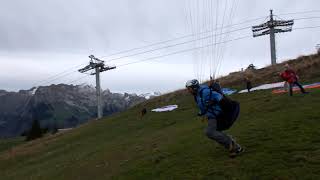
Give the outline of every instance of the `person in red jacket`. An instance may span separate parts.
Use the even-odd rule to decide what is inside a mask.
[[[287,63],[285,66],[285,71],[280,74],[281,78],[287,82],[288,82],[289,86],[289,93],[291,97],[293,95],[292,90],[293,86],[296,85],[300,88],[301,92],[305,94],[306,93],[307,93],[302,86],[298,81],[298,77],[295,71],[292,69],[290,67]]]

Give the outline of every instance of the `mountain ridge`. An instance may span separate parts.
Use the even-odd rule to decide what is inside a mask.
[[[0,137],[8,137],[17,136],[29,129],[33,120],[38,120],[43,128],[47,128],[51,130],[56,127],[61,128],[67,128],[74,127],[96,117],[96,91],[94,87],[87,85],[79,85],[53,84],[49,86],[44,86],[34,87],[28,90],[21,90],[17,92],[8,92],[4,90],[0,90]],[[110,92],[109,89],[102,91],[103,112],[105,116],[122,111],[146,100],[145,98],[134,94],[125,93],[123,94]]]

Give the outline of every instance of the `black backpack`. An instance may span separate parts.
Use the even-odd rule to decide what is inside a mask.
[[[218,115],[217,120],[217,130],[221,131],[222,130],[226,130],[230,128],[237,119],[239,115],[240,111],[240,106],[239,102],[233,100],[223,95],[223,97],[219,103],[220,106],[222,110],[222,112]]]
[[[222,111],[220,113],[217,117],[217,130],[220,131],[229,129],[237,119],[239,115],[240,111],[240,106],[239,102],[235,101],[230,98],[225,96],[222,92],[218,92],[218,93],[222,95],[223,97],[218,103],[218,104],[221,108]],[[210,88],[210,99],[212,94],[213,91],[217,92],[214,90]],[[202,91],[200,92],[201,96],[201,100],[202,98]]]

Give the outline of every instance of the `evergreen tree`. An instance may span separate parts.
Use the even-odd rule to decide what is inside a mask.
[[[28,141],[36,139],[42,137],[42,131],[38,120],[34,120],[31,128],[27,134],[26,140]]]

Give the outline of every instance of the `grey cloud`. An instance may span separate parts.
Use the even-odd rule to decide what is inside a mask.
[[[98,57],[119,51],[181,36],[192,33],[186,19],[190,10],[186,4],[194,0],[67,0],[12,0],[1,2],[0,11],[0,63],[7,61],[16,61],[17,65],[22,65],[26,58],[22,56],[16,57],[16,54],[28,53],[28,59],[32,59],[30,66],[36,66],[37,62],[55,64],[54,68],[42,67],[48,72],[46,77],[54,70],[58,73],[63,70],[71,64],[78,65],[80,58],[82,63],[91,52]],[[268,64],[270,60],[269,39],[266,37],[250,38],[229,43],[225,45],[226,49],[222,68],[224,74],[228,71],[238,69],[251,63],[256,64],[261,67]],[[320,6],[320,1],[316,0],[280,0],[261,1],[245,0],[236,0],[238,4],[236,14],[233,20],[234,23],[263,16],[268,16],[270,8],[274,9],[275,14],[313,10]],[[305,31],[301,30],[277,35],[277,51],[279,61],[288,58],[293,58],[298,55],[311,53],[315,51],[314,45],[318,43],[319,28]],[[179,68],[179,64],[194,64],[192,52],[171,56],[160,59],[168,65],[175,65],[180,73],[191,74],[190,69],[186,70]],[[13,74],[9,82],[1,76],[0,86],[6,88],[21,88],[28,89],[32,83],[22,83],[17,81],[21,76]],[[187,48],[194,47],[191,45],[187,45],[170,49],[135,57],[134,59],[145,58],[156,56]],[[296,21],[294,27],[302,27],[320,24],[320,19],[306,20]],[[280,18],[287,19],[301,17],[320,16],[320,13],[298,15],[279,15]],[[249,29],[241,32],[231,34],[230,39],[253,34]],[[150,81],[145,81],[145,87],[157,89],[163,89],[162,85]],[[124,71],[120,71],[128,78],[124,79],[120,76],[114,76],[114,81],[132,81],[131,75]],[[262,23],[263,19],[250,23],[238,27],[249,26]],[[30,75],[30,80],[37,76],[36,68],[33,73],[26,70]],[[14,70],[14,67],[0,67],[0,71],[7,72],[6,69]],[[125,89],[126,87],[119,84],[114,84],[115,89]],[[187,77],[177,77],[181,83]],[[174,82],[168,77],[162,77],[166,81]],[[117,65],[122,64],[121,60],[113,62]],[[53,54],[61,54],[55,58],[51,58]],[[223,11],[220,8],[220,19]],[[145,75],[142,68],[140,74]],[[170,89],[171,84],[164,88]],[[141,86],[133,87],[139,90]],[[158,71],[156,76],[162,74]],[[4,52],[7,56],[1,56]],[[39,53],[44,55],[38,57]],[[79,57],[83,55],[83,60]]]

